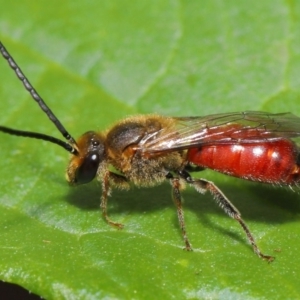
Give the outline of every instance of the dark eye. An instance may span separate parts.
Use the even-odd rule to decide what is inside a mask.
[[[98,168],[100,160],[99,157],[98,153],[90,153],[90,154],[86,156],[83,162],[80,167],[77,168],[75,177],[76,179],[76,183],[81,184],[87,183],[91,181],[95,178]]]

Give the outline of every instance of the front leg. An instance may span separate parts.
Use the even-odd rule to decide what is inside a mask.
[[[108,198],[111,194],[111,188],[110,186],[112,182],[114,184],[113,185],[122,189],[129,189],[129,185],[126,178],[122,176],[108,171],[104,176],[103,178],[102,185],[102,193],[100,207],[102,211],[102,215],[103,217],[109,225],[116,227],[121,230],[124,226],[124,225],[120,223],[112,221],[109,217],[107,213],[107,202]]]

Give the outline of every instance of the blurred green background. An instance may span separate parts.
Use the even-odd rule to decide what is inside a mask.
[[[275,262],[269,265],[254,255],[240,227],[217,207],[209,195],[202,196],[189,187],[184,193],[187,231],[195,251],[188,253],[182,250],[183,244],[175,210],[171,200],[169,183],[150,189],[133,189],[128,192],[114,191],[109,203],[109,211],[112,218],[126,225],[122,232],[109,227],[101,218],[99,208],[101,188],[97,183],[70,189],[63,178],[69,155],[58,147],[45,142],[18,138],[1,134],[0,185],[0,279],[18,284],[47,299],[99,299],[103,298],[142,299],[162,298],[173,299],[300,299],[298,268],[299,264],[299,195],[288,190],[248,182],[207,171],[195,175],[214,181],[238,208],[257,239],[258,243],[264,253],[277,256]],[[290,111],[300,116],[299,98],[300,68],[300,3],[293,1],[195,1],[162,0],[142,1],[63,1],[25,0],[17,3],[0,0],[0,38],[47,103],[70,132],[76,137],[88,130],[104,130],[122,117],[139,113],[156,113],[175,116],[202,115],[232,111],[259,110],[274,112]],[[60,138],[60,134],[26,92],[5,61],[0,59],[0,123],[7,126],[49,134]]]

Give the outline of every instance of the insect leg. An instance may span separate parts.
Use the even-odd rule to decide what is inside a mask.
[[[101,208],[103,217],[109,225],[122,229],[124,226],[123,224],[112,221],[109,217],[107,213],[107,200],[111,193],[110,182],[110,172],[107,172],[104,177],[103,179],[102,186],[102,191],[100,207]]]
[[[172,197],[177,209],[177,212],[178,218],[182,233],[185,244],[185,250],[190,251],[192,251],[192,248],[187,236],[185,227],[184,214],[182,206],[182,200],[180,191],[181,183],[180,185],[180,180],[179,178],[175,178],[170,174],[168,174],[168,179],[169,177],[172,187]]]
[[[197,191],[203,194],[206,190],[210,192],[217,203],[225,212],[228,215],[232,218],[238,221],[241,226],[245,232],[249,241],[252,246],[255,253],[261,258],[266,260],[270,262],[274,260],[274,257],[263,254],[258,247],[253,236],[245,222],[243,220],[239,211],[213,182],[208,181],[204,179],[193,179],[189,174],[189,173],[184,170],[179,172],[179,175],[185,179],[187,183],[191,184]]]

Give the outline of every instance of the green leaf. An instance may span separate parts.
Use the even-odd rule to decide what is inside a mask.
[[[183,243],[168,184],[149,189],[133,189],[128,192],[114,190],[109,202],[109,211],[111,218],[126,225],[121,232],[110,227],[102,220],[99,207],[101,189],[97,182],[75,188],[68,187],[63,178],[68,159],[65,152],[49,143],[1,134],[0,185],[0,279],[18,284],[47,299],[89,299],[112,298],[135,299],[172,299],[295,299],[300,297],[298,269],[299,263],[299,195],[288,190],[248,182],[207,171],[196,175],[214,181],[241,212],[264,253],[276,256],[275,263],[269,264],[257,258],[238,224],[219,209],[209,195],[204,196],[189,188],[184,192],[186,227],[194,252],[182,252]],[[138,113],[154,113],[178,116],[249,110],[261,110],[273,112],[290,111],[300,116],[299,100],[300,90],[300,41],[298,37],[300,4],[295,1],[177,1],[154,0],[150,1],[61,1],[29,0],[16,3],[0,0],[0,38],[35,87],[68,130],[77,137],[87,130],[103,130],[121,118]],[[0,124],[14,128],[40,132],[61,138],[59,133],[26,92],[4,60],[0,58]]]

